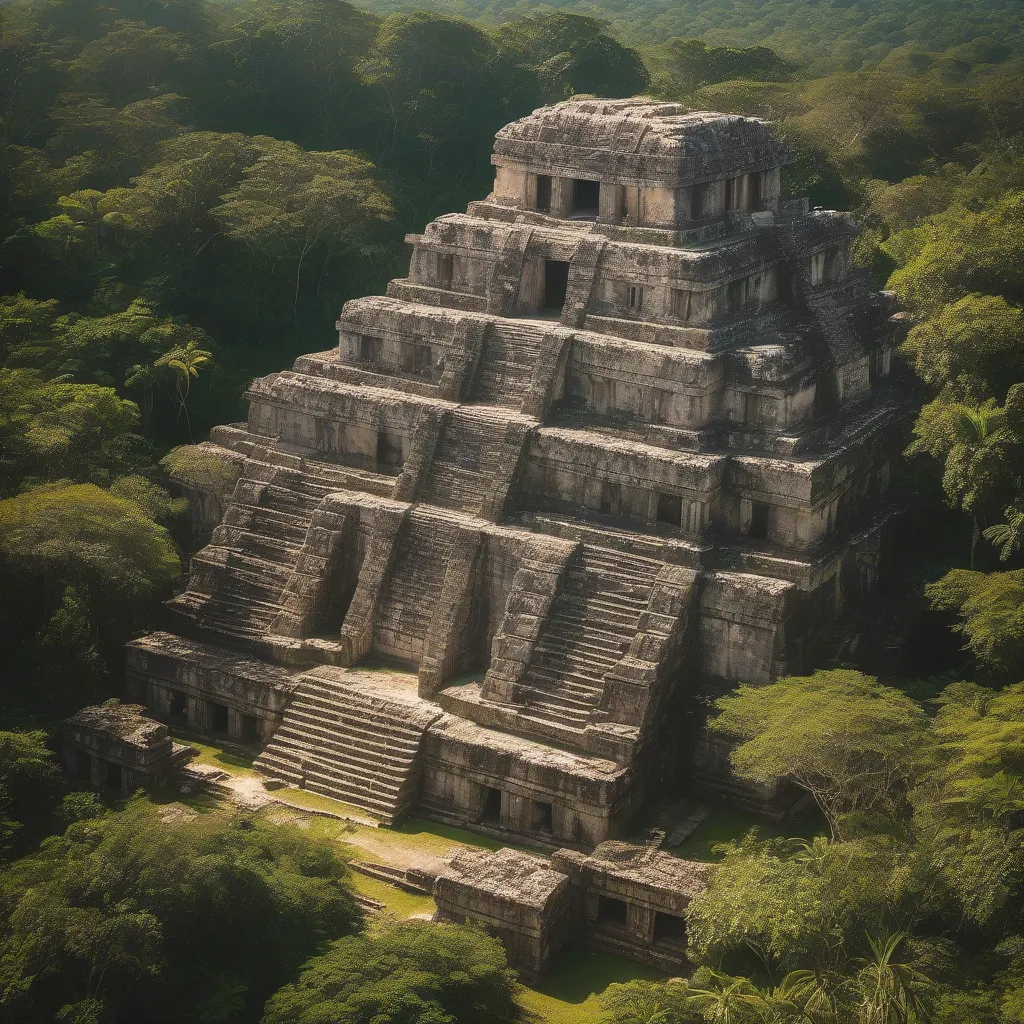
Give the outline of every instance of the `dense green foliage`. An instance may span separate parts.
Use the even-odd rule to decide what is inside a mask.
[[[814,60],[817,64],[855,69],[878,60],[909,41],[939,51],[971,43],[980,37],[1019,43],[1021,38],[1021,11],[1012,0],[842,0],[830,3],[815,0],[690,0],[670,3],[666,0],[585,0],[547,5],[528,0],[372,0],[366,5],[375,11],[388,12],[419,8],[499,23],[534,10],[557,10],[606,18],[615,34],[640,45],[674,37],[699,37],[713,44],[734,47],[765,45],[787,57]]]
[[[0,1007],[8,1021],[74,1020],[178,1021],[192,1017],[230,988],[256,1009],[323,940],[350,932],[359,923],[342,864],[330,843],[312,840],[298,830],[215,814],[162,816],[161,811],[139,798],[120,812],[80,821],[44,843],[38,852],[15,861],[0,881],[3,924],[0,928]]]
[[[268,1001],[262,1024],[383,1024],[511,1024],[524,1018],[516,999],[516,982],[500,943],[478,931],[450,925],[410,922],[367,936],[352,936],[334,943],[329,951],[306,964],[296,983],[286,986]]]
[[[339,0],[215,3],[198,0],[17,0],[0,14],[0,627],[11,697],[4,711],[47,717],[117,691],[123,641],[148,625],[181,576],[186,508],[166,489],[168,471],[227,495],[237,472],[193,446],[213,424],[238,418],[247,381],[329,343],[339,305],[403,272],[402,234],[487,192],[493,131],[536,106],[582,92],[622,97],[644,91],[693,106],[772,117],[797,154],[784,186],[818,204],[858,210],[866,227],[855,254],[880,287],[889,284],[914,320],[903,354],[923,401],[896,484],[909,509],[895,573],[902,602],[922,613],[928,601],[967,648],[942,678],[896,689],[844,666],[723,699],[716,727],[736,740],[735,770],[754,783],[784,777],[812,794],[832,832],[808,844],[750,837],[723,850],[709,889],[690,908],[691,953],[700,968],[688,983],[614,985],[605,998],[608,1020],[621,1024],[711,1021],[1020,1024],[1024,1019],[1024,789],[1021,778],[1024,708],[1024,63],[1019,10],[1011,0],[893,0],[598,3],[561,6],[374,0],[368,11]],[[0,843],[14,859],[0,882],[0,1015],[13,1021],[259,1020],[269,1023],[514,1021],[521,1015],[501,947],[478,933],[413,924],[362,933],[338,855],[299,833],[244,819],[165,812],[140,800],[111,813],[82,792],[63,795],[41,733],[0,733]],[[920,705],[907,692],[939,695]]]
[[[1024,734],[1024,683],[996,692],[973,684],[953,683],[927,709],[855,672],[832,672],[782,680],[758,692],[747,687],[719,701],[720,723],[739,739],[731,757],[739,775],[758,781],[781,776],[796,779],[813,793],[842,833],[833,840],[760,840],[755,834],[725,847],[707,888],[687,909],[691,956],[703,967],[687,982],[613,987],[604,998],[609,1024],[657,1020],[662,1024],[708,1021],[849,1024],[970,1021],[979,1024],[1017,1023],[1024,972],[1020,938],[1024,915],[1024,768],[1020,756]],[[873,796],[866,814],[864,791]]]

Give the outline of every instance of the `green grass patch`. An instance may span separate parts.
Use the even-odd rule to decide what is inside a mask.
[[[246,776],[255,776],[259,774],[253,767],[253,758],[240,753],[236,750],[230,750],[218,745],[188,736],[181,736],[175,735],[175,739],[196,749],[198,753],[194,759],[195,763],[210,765],[228,772],[233,775]]]
[[[824,821],[818,817],[814,817],[803,823],[778,826],[769,824],[747,813],[726,808],[715,807],[693,833],[681,844],[674,848],[666,848],[671,853],[682,858],[703,861],[715,861],[721,859],[721,855],[713,850],[714,845],[730,842],[737,842],[753,829],[757,829],[759,837],[763,839],[782,836],[798,838],[810,838],[828,833]]]
[[[535,986],[524,988],[520,998],[521,1004],[547,1024],[591,1024],[601,1016],[599,997],[610,984],[639,979],[660,980],[667,976],[658,970],[614,955],[593,951],[577,946],[571,946],[558,954],[544,978]]]
[[[321,811],[342,816],[372,821],[376,819],[372,813],[347,803],[317,793],[288,787],[270,791],[271,795],[285,803],[308,810]]]
[[[433,915],[437,908],[432,897],[406,892],[382,881],[352,871],[350,877],[354,890],[367,897],[377,900],[385,905],[386,909],[400,919],[405,919],[415,914],[424,914]]]

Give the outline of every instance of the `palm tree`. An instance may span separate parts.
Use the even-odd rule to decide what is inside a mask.
[[[930,985],[930,981],[908,963],[899,961],[897,957],[907,937],[906,933],[899,932],[879,941],[867,936],[872,956],[858,961],[861,965],[854,982],[859,995],[857,1010],[861,1024],[908,1024],[927,1021],[926,1008],[919,994],[920,990]]]
[[[187,409],[187,400],[192,380],[198,377],[200,367],[210,362],[213,354],[209,351],[201,349],[195,340],[190,340],[184,345],[177,345],[156,360],[153,366],[170,368],[175,374],[175,393],[179,407],[176,423],[180,422],[180,417],[184,413],[191,441],[192,437],[191,427]]]
[[[983,536],[999,549],[999,556],[1001,561],[1008,561],[1024,544],[1024,512],[1016,503],[1004,509],[1005,522],[986,528],[983,532]]]
[[[702,989],[690,989],[686,997],[710,1024],[743,1024],[759,1019],[758,1009],[765,999],[754,985],[746,978],[736,978],[713,972],[710,979],[710,987]]]

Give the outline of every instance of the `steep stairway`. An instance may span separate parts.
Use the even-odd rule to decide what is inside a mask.
[[[447,566],[457,535],[458,525],[442,514],[432,513],[421,506],[416,515],[407,520],[398,541],[395,555],[374,621],[374,648],[378,652],[415,665],[421,660],[424,643],[442,588]]]
[[[279,601],[294,570],[313,516],[327,494],[341,489],[345,472],[329,464],[255,447],[247,460],[221,524],[215,529],[210,543],[191,559],[188,589],[168,602],[168,608],[197,628],[238,642],[252,641],[267,634],[282,608]]]
[[[565,578],[531,655],[531,659],[523,679],[525,714],[570,730],[582,730],[601,702],[604,676],[626,654],[638,628],[640,614],[646,610],[662,562],[590,545],[582,545],[576,560],[567,567]]]
[[[536,326],[503,323],[494,325],[487,333],[475,375],[471,401],[519,409],[531,383],[534,366],[538,360],[543,334]]]
[[[416,762],[422,735],[429,724],[442,714],[439,707],[417,699],[414,693],[389,692],[361,681],[358,672],[346,673],[323,667],[303,676],[298,690],[271,742],[254,762],[261,773],[294,786],[337,799],[367,811],[389,825],[415,801],[417,785]]]
[[[508,416],[493,410],[475,409],[472,414],[458,409],[448,417],[438,441],[432,462],[419,497],[422,502],[478,516],[495,485],[505,439]]]

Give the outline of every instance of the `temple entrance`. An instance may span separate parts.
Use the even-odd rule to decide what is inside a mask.
[[[485,787],[485,797],[483,809],[480,820],[484,822],[499,824],[501,819],[501,805],[502,801],[500,789],[489,787]]]
[[[598,923],[618,925],[625,927],[627,920],[627,905],[625,901],[600,894],[598,898]]]
[[[169,717],[171,721],[180,724],[187,724],[187,698],[184,692],[176,690],[172,690],[169,711]]]
[[[566,299],[570,265],[568,261],[545,260],[544,295],[543,311],[554,313],[560,316]]]
[[[574,179],[572,187],[572,204],[570,214],[571,218],[586,219],[595,219],[599,216],[600,194],[600,182],[583,179]]]
[[[222,734],[227,734],[229,729],[229,716],[227,706],[213,702],[209,702],[210,726],[211,732]]]

